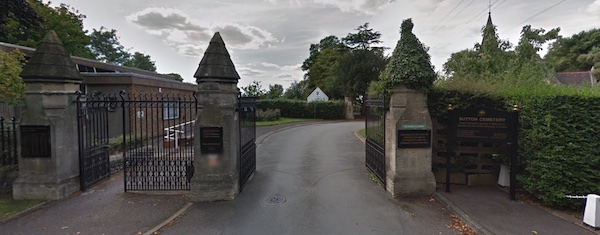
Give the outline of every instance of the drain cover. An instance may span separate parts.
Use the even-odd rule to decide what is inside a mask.
[[[272,195],[274,196],[270,196],[264,199],[264,202],[268,204],[273,205],[284,203],[286,200],[287,199],[283,196],[279,195]]]

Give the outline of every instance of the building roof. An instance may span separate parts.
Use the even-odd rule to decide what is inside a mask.
[[[556,77],[558,81],[562,84],[567,85],[582,86],[586,86],[592,85],[592,79],[591,72],[589,71],[581,71],[579,72],[560,72],[556,73]]]
[[[197,82],[202,81],[213,81],[236,82],[241,78],[237,72],[223,41],[219,33],[220,32],[215,33],[208,46],[196,72],[195,73],[194,77],[197,78]]]
[[[79,82],[83,79],[80,74],[63,45],[62,42],[54,31],[50,30],[40,43],[38,47],[33,53],[23,68],[23,70],[20,75],[25,82]]]
[[[74,64],[73,67],[80,72],[83,77],[91,76],[91,74],[95,74],[128,73],[141,75],[137,77],[142,77],[148,79],[158,80],[171,83],[184,83],[174,79],[172,76],[135,68],[107,63],[102,62],[90,59],[73,56],[69,56]],[[0,51],[10,52],[17,49],[25,54],[26,58],[31,58],[35,51],[35,49],[27,47],[6,43],[0,42]],[[111,77],[117,77],[116,75]]]

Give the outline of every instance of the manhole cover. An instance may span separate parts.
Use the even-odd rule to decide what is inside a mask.
[[[279,195],[272,195],[274,196],[270,196],[264,199],[265,203],[272,205],[284,203],[286,200],[287,199],[283,196]]]

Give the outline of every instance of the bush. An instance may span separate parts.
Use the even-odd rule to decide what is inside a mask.
[[[146,136],[137,136],[127,135],[126,142],[127,140],[126,145],[129,149],[125,149],[125,146],[123,146],[123,134],[118,136],[110,139],[109,142],[109,150],[110,154],[118,153],[127,150],[143,146],[144,139],[145,140],[146,140]]]
[[[257,109],[256,116],[256,121],[272,121],[279,120],[279,119],[281,116],[281,110],[279,109],[268,109],[264,110],[260,109]]]
[[[331,119],[344,119],[344,103],[340,101],[320,101],[307,103],[307,102],[299,100],[277,99],[259,99],[256,104],[257,108],[265,110],[270,109],[280,109],[282,117],[299,118]]]

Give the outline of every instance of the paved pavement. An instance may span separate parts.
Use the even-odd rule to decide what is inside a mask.
[[[35,210],[0,224],[0,234],[140,234],[165,225],[159,232],[163,234],[457,234],[446,227],[450,222],[449,212],[456,214],[480,234],[600,234],[557,217],[544,210],[526,203],[509,201],[507,194],[496,187],[453,187],[452,194],[439,191],[434,194],[435,200],[430,197],[406,199],[392,199],[387,192],[367,178],[364,166],[364,147],[352,133],[362,127],[363,122],[350,122],[328,123],[321,122],[314,124],[291,124],[281,126],[257,128],[257,141],[262,143],[258,148],[258,170],[235,201],[190,204],[188,195],[161,195],[124,193],[122,173],[115,174],[108,180],[83,193],[78,193],[64,200],[49,203]],[[305,129],[296,127],[306,125]]]
[[[557,216],[539,206],[533,205],[523,201],[510,201],[508,193],[495,186],[474,187],[458,186],[453,186],[450,194],[441,189],[436,192],[434,196],[451,211],[468,224],[472,229],[480,234],[567,234],[571,235],[584,234],[600,234],[600,231],[594,231],[589,227],[583,226],[581,220],[570,221]]]

